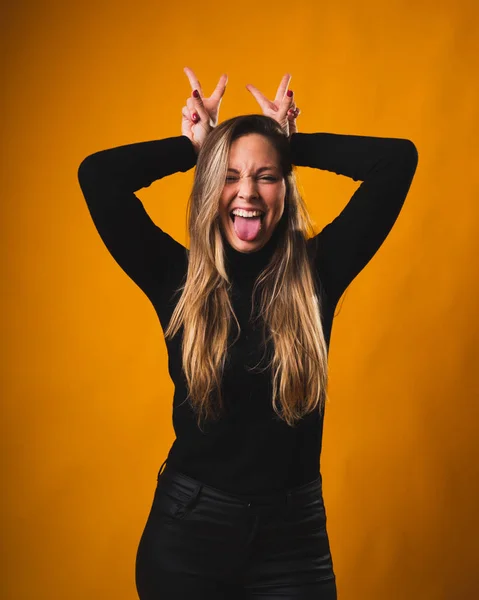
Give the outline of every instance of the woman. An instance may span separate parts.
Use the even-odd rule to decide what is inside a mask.
[[[111,255],[152,301],[164,332],[169,358],[169,373],[174,383],[173,420],[176,437],[165,462],[161,465],[152,505],[136,556],[136,584],[140,600],[272,598],[335,600],[336,584],[327,532],[319,461],[327,383],[327,356],[335,307],[343,292],[379,249],[399,215],[417,166],[417,149],[410,140],[324,133],[297,133],[296,122],[299,112],[289,88],[290,75],[284,76],[274,101],[268,101],[258,89],[248,86],[263,110],[263,115],[245,115],[218,124],[218,113],[227,78],[222,76],[213,94],[206,98],[193,71],[185,69],[194,91],[182,111],[182,135],[107,149],[90,155],[80,165],[78,178],[94,223]],[[189,251],[152,222],[134,192],[168,175],[197,166],[188,207]],[[296,186],[293,165],[324,169],[362,182],[341,213],[317,235]]]

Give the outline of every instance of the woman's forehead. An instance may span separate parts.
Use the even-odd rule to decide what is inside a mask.
[[[249,134],[236,139],[231,145],[229,156],[229,167],[238,169],[239,168],[251,167],[260,168],[270,167],[274,169],[279,167],[279,153],[269,139],[262,135],[258,134]]]

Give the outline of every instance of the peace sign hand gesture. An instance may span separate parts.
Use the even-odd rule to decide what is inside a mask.
[[[246,87],[257,100],[262,110],[264,115],[271,117],[279,123],[285,134],[289,137],[298,131],[296,121],[301,111],[296,106],[292,90],[287,90],[291,79],[291,74],[285,74],[282,79],[279,86],[274,101],[269,101],[254,85],[248,84]]]
[[[221,76],[217,85],[210,97],[206,98],[203,93],[201,85],[193,71],[189,68],[185,66],[184,71],[188,78],[193,91],[182,110],[182,134],[189,138],[192,142],[197,153],[198,153],[204,140],[213,127],[217,125],[220,104],[225,91],[228,78],[225,73]]]

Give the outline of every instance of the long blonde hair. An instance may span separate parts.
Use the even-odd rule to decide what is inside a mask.
[[[313,223],[297,187],[290,155],[289,141],[277,122],[263,115],[244,115],[226,120],[211,131],[204,142],[198,156],[192,191],[188,202],[187,217],[190,246],[186,279],[176,293],[182,292],[165,333],[165,338],[173,338],[183,325],[182,351],[183,371],[187,381],[190,404],[197,411],[199,428],[203,419],[220,417],[223,404],[221,385],[232,319],[236,322],[239,338],[240,326],[233,309],[230,294],[232,286],[226,267],[224,243],[219,216],[219,202],[226,179],[230,146],[235,139],[249,133],[258,133],[267,137],[279,153],[286,190],[284,212],[279,224],[278,242],[269,262],[256,279],[252,294],[260,293],[259,314],[263,324],[263,339],[273,340],[274,354],[268,366],[272,368],[273,409],[288,425],[293,426],[306,414],[317,408],[321,413],[327,398],[327,350],[320,317],[320,298],[311,269],[311,261],[307,251],[307,239],[314,234]],[[217,393],[217,404],[213,392]]]

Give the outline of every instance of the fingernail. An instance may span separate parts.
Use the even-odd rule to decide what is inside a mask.
[[[199,119],[199,115],[195,112],[194,114],[193,112],[192,119],[196,121],[197,120]]]
[[[198,90],[195,89],[193,92],[193,96],[196,98],[200,97],[199,96],[199,94]]]
[[[288,90],[287,93],[288,97],[292,97],[293,96],[293,92],[292,90]]]

